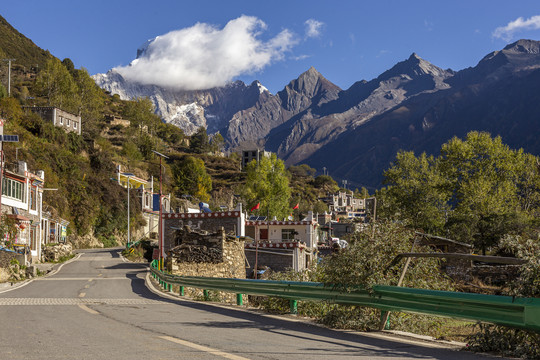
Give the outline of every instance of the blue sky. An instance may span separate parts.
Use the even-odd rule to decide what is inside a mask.
[[[0,14],[19,31],[59,58],[70,57],[77,67],[85,67],[92,74],[105,72],[114,66],[124,70],[135,58],[137,49],[148,40],[173,32],[173,39],[153,48],[153,56],[137,66],[149,77],[145,81],[161,77],[156,72],[171,65],[170,73],[183,68],[167,80],[177,82],[191,77],[195,87],[232,78],[250,82],[257,79],[274,94],[312,65],[328,79],[344,89],[363,79],[370,80],[414,52],[437,66],[458,70],[474,65],[489,52],[501,49],[507,44],[521,38],[540,40],[540,1],[436,1],[318,1],[314,0],[234,1],[215,0],[183,1],[97,0],[82,2],[70,0],[19,0],[0,2]],[[154,61],[167,44],[180,42],[195,35],[204,40],[205,47],[196,49],[198,40],[188,42],[167,55],[169,61]]]

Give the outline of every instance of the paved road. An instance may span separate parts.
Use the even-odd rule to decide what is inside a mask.
[[[379,359],[489,359],[485,356],[386,337],[325,329],[298,321],[290,321],[234,308],[160,297],[149,290],[145,282],[147,273],[145,265],[123,262],[115,250],[89,250],[82,253],[80,258],[63,266],[55,275],[39,279],[11,291],[0,290],[0,359],[42,360],[47,359],[176,359],[348,359],[352,358]]]

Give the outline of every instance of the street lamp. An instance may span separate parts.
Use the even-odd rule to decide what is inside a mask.
[[[160,178],[159,201],[159,218],[158,223],[159,229],[159,237],[158,244],[159,252],[158,269],[161,270],[163,269],[163,263],[162,263],[164,256],[163,238],[162,219],[162,158],[168,159],[168,157],[156,151],[153,150],[151,151],[160,157]]]

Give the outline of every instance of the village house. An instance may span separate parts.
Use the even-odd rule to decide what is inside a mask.
[[[42,232],[42,236],[41,241],[43,245],[49,244],[62,243],[66,243],[67,239],[67,228],[70,222],[61,218],[54,213],[58,212],[53,208],[47,205],[43,207],[41,223]]]
[[[41,250],[43,231],[41,227],[42,207],[42,200],[44,180],[44,171],[38,171],[35,173],[28,171],[26,162],[19,161],[15,164],[6,164],[6,168],[2,168],[1,212],[14,221],[17,231],[13,238],[5,237],[2,241],[11,243],[22,252],[28,249],[30,257],[27,261],[39,261],[41,258]]]
[[[250,265],[250,269],[254,269],[256,261],[258,269],[268,267],[277,271],[282,271],[288,268],[300,271],[308,267],[311,262],[315,260],[319,240],[318,223],[314,217],[313,212],[309,211],[307,217],[301,221],[297,221],[259,220],[254,218],[246,220],[246,236],[253,239],[253,241],[246,241],[246,257]]]
[[[147,237],[148,238],[157,239],[159,224],[159,193],[154,192],[154,180],[152,176],[149,180],[145,180],[138,177],[131,173],[121,172],[121,168],[119,164],[117,167],[117,181],[122,187],[127,188],[129,183],[130,191],[136,191],[139,198],[142,210],[142,215],[145,220],[145,224],[141,238]],[[162,212],[166,213],[170,212],[170,194],[168,195],[162,195]]]
[[[328,194],[328,196],[322,199],[329,207],[330,212],[334,213],[337,219],[339,217],[352,219],[357,218],[361,218],[365,217],[366,213],[366,200],[364,199],[355,198],[353,192],[343,192],[341,191],[336,194]]]
[[[242,151],[242,169],[245,169],[248,164],[252,161],[254,160],[258,163],[263,157],[269,157],[271,156],[271,152],[266,151],[257,149],[253,150],[246,150]]]
[[[105,118],[109,126],[113,127],[114,126],[129,127],[131,123],[130,120],[123,119],[113,115],[106,115]]]
[[[70,113],[55,107],[27,106],[22,107],[24,110],[33,112],[37,114],[44,120],[50,122],[55,126],[63,129],[68,132],[74,132],[81,136],[82,126],[82,121],[80,116],[76,115]]]

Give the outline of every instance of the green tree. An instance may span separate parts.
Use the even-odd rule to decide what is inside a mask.
[[[518,233],[531,226],[532,214],[538,212],[540,182],[537,158],[520,150],[513,150],[503,143],[500,137],[492,138],[488,133],[470,132],[464,141],[455,137],[442,146],[440,156],[435,159],[424,154],[416,158],[412,152],[400,152],[391,168],[385,172],[385,180],[389,187],[377,194],[380,209],[379,214],[388,217],[393,217],[429,232],[437,233],[473,244],[484,251],[498,242],[503,235],[510,233]]]
[[[219,132],[213,135],[210,143],[211,145],[211,150],[214,152],[219,152],[222,150],[224,143],[224,139],[222,135]]]
[[[152,137],[145,133],[142,133],[137,139],[137,146],[139,151],[143,156],[146,160],[151,159],[152,155],[153,155],[152,151],[154,148],[154,142],[152,138]]]
[[[62,60],[62,63],[70,73],[73,73],[75,71],[75,67],[73,61],[69,58],[64,58],[66,59]]]
[[[210,198],[209,194],[212,189],[212,180],[206,171],[204,162],[202,159],[191,156],[186,156],[175,162],[172,168],[174,183],[178,196],[185,194],[188,194],[193,196],[204,202],[208,202]]]
[[[427,156],[424,152],[417,159],[412,152],[401,152],[397,154],[396,159],[389,170],[385,171],[385,181],[389,186],[386,195],[390,197],[394,206],[392,212],[399,212],[401,219],[406,219],[411,226],[431,233],[440,231],[445,224],[445,215],[448,209],[447,202],[449,197],[445,180],[438,171],[433,156]]]
[[[315,176],[316,170],[310,167],[309,165],[305,164],[299,164],[301,165],[294,166],[290,166],[288,169],[292,177],[297,177],[312,178]]]
[[[158,126],[157,133],[158,137],[169,143],[169,144],[173,146],[180,147],[185,137],[183,130],[176,126],[171,124],[161,122]]]
[[[0,85],[0,99],[3,98],[7,97],[8,95],[8,93],[5,87],[1,84]]]
[[[153,104],[150,99],[146,98],[139,97],[127,102],[124,109],[123,114],[125,118],[130,120],[133,127],[138,128],[140,133],[144,132],[145,129],[151,133],[155,133],[157,128],[161,122],[160,118],[154,113],[154,108]]]
[[[339,191],[339,187],[337,183],[331,176],[327,175],[320,175],[315,178],[313,183],[314,187],[315,187],[322,190],[327,193],[334,193],[338,191]]]
[[[12,121],[19,122],[24,115],[19,102],[17,99],[10,97],[6,97],[1,99],[0,100],[0,117]]]
[[[322,281],[329,284],[342,284],[346,286],[360,286],[367,289],[374,285],[397,285],[403,265],[399,262],[395,263],[392,262],[398,254],[410,252],[413,245],[415,235],[411,229],[393,221],[381,221],[376,224],[370,224],[371,229],[354,233],[349,242],[349,247],[329,257],[321,264],[322,276]],[[451,289],[450,281],[445,278],[439,270],[439,260],[432,258],[419,258],[414,261],[414,266],[410,266],[404,281],[405,286],[415,287],[428,289],[445,290]],[[416,251],[429,250],[416,247]]]
[[[520,208],[519,187],[520,180],[526,170],[526,157],[521,150],[513,150],[503,143],[500,137],[492,138],[488,133],[472,132],[467,135],[465,140],[454,138],[442,146],[439,164],[441,173],[448,181],[448,188],[451,195],[450,201],[454,204],[454,211],[450,212],[448,227],[455,236],[461,240],[472,242],[479,248],[485,251],[486,247],[494,246],[504,234],[518,229],[523,222],[523,215]]]
[[[16,220],[7,216],[7,214],[3,213],[4,214],[0,214],[0,239],[9,239],[12,241],[15,237],[18,231],[18,229],[16,225]],[[11,242],[7,244],[8,249],[9,248],[13,245],[12,244]]]
[[[201,154],[210,151],[210,145],[208,135],[205,127],[200,126],[196,133],[191,136],[190,150],[196,153]]]
[[[43,96],[47,97],[49,105],[58,107],[74,113],[78,113],[78,104],[81,102],[77,95],[77,87],[68,69],[56,58],[52,58],[47,61],[44,69],[39,74],[36,80],[36,90]]]
[[[82,68],[79,70],[73,70],[74,80],[77,86],[77,94],[76,98],[79,100],[77,114],[81,115],[85,122],[85,126],[89,123],[99,119],[102,114],[104,105],[104,100],[102,91],[91,77],[86,69]]]
[[[284,218],[290,214],[290,196],[289,179],[283,161],[277,158],[274,153],[269,157],[262,157],[259,162],[253,161],[246,166],[246,183],[243,189],[243,196],[247,201],[249,206],[253,206],[260,202],[260,207],[259,211],[263,214],[267,213],[271,216],[275,216],[279,218]]]

